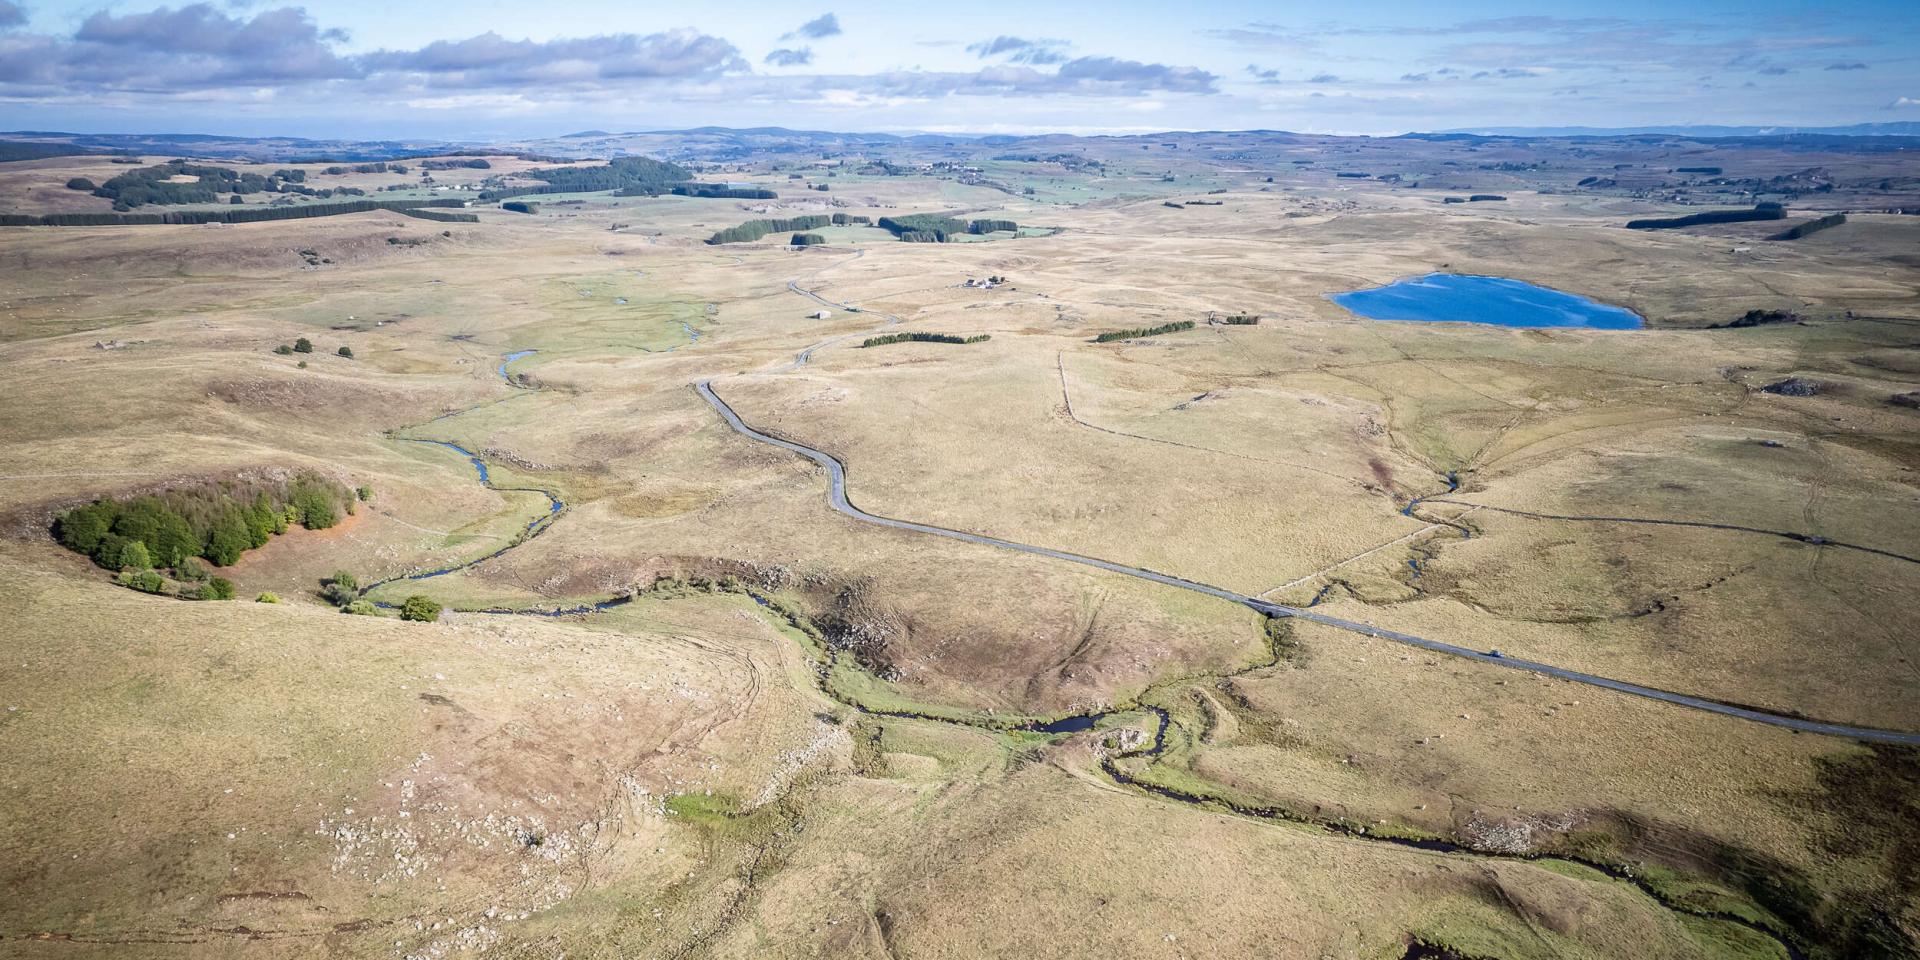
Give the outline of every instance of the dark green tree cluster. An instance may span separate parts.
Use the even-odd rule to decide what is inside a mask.
[[[401,620],[420,622],[434,622],[438,620],[442,610],[441,604],[426,596],[416,594],[408,597],[401,606],[400,615]]]
[[[97,189],[97,185],[91,180],[85,177],[75,177],[66,182],[66,188],[73,190],[90,192]]]
[[[318,199],[327,199],[337,196],[365,196],[367,192],[363,188],[345,186],[325,188],[314,188],[295,183],[278,183],[278,189],[267,191],[306,196]],[[277,181],[269,181],[271,185]]]
[[[935,214],[914,214],[897,217],[881,217],[877,222],[878,226],[891,232],[901,239],[911,242],[945,242],[950,235],[967,232],[968,225],[964,221]],[[909,238],[909,234],[928,234],[932,239]]]
[[[124,585],[145,593],[156,594],[164,592],[167,586],[167,581],[160,573],[150,570],[129,571],[121,576],[120,582]]]
[[[982,235],[997,232],[1018,232],[1018,225],[1015,221],[999,219],[975,219],[968,224],[967,233],[975,235]]]
[[[945,334],[917,332],[904,332],[867,338],[860,344],[864,348],[903,342],[928,342],[954,344],[970,344],[990,340],[990,335],[982,334],[963,337]]]
[[[538,210],[538,205],[532,202],[520,201],[506,201],[501,204],[501,208],[508,211],[526,214],[535,214]]]
[[[1257,325],[1260,320],[1260,315],[1251,315],[1237,314],[1221,318],[1220,322],[1229,325]]]
[[[1010,162],[1045,163],[1057,163],[1069,169],[1085,168],[1096,169],[1103,167],[1101,162],[1078,154],[1057,153],[1049,155],[1027,154],[1002,154],[991,158],[997,161]]]
[[[53,532],[60,543],[110,569],[150,567],[185,569],[190,558],[199,557],[220,566],[231,565],[247,550],[263,545],[294,522],[313,530],[331,527],[353,509],[353,492],[343,485],[313,474],[301,474],[282,482],[219,482],[119,500],[106,498],[59,514]]]
[[[832,215],[832,225],[867,225],[871,223],[871,219],[864,215],[853,215],[837,212]]]
[[[672,187],[670,192],[675,195],[702,198],[756,199],[777,199],[777,192],[763,188],[736,188],[721,184],[685,184]]]
[[[1708,175],[1715,176],[1719,175],[1723,172],[1723,168],[1716,166],[1696,166],[1692,167],[1680,167],[1676,168],[1676,172]]]
[[[680,166],[643,157],[621,157],[610,161],[606,166],[544,168],[527,171],[523,176],[545,182],[547,186],[533,189],[539,192],[596,192],[637,188],[659,194],[675,185],[692,179],[692,174]]]
[[[329,198],[335,192],[302,186],[307,171],[293,168],[275,170],[271,175],[241,172],[230,168],[174,160],[115,176],[93,190],[96,195],[112,199],[116,210],[125,210],[147,205],[169,205],[216,202],[222,194],[294,193]],[[174,182],[174,178],[193,177],[187,182]]]
[[[1488,194],[1473,194],[1468,197],[1469,202],[1505,201],[1508,198],[1502,195]]]
[[[267,179],[256,174],[247,175],[250,179],[229,168],[190,164],[182,159],[116,175],[95,189],[95,195],[114,200],[117,211],[152,204],[162,205],[213,202],[224,193],[257,193],[265,189]],[[195,177],[194,182],[169,182],[175,177]]]
[[[706,241],[710,245],[757,241],[772,233],[785,232],[799,232],[828,226],[831,222],[831,217],[822,214],[801,216],[792,218],[749,220],[737,226],[718,231]]]
[[[199,587],[192,595],[194,599],[205,600],[231,600],[235,598],[236,588],[232,581],[218,577],[213,577]]]
[[[398,174],[404,174],[410,171],[404,164],[386,162],[382,161],[348,166],[339,165],[326,167],[322,172],[326,175],[333,176],[345,175],[350,172],[362,174],[385,173],[390,172]]]
[[[1138,328],[1101,333],[1095,337],[1093,342],[1103,343],[1154,336],[1193,329],[1196,324],[1192,321],[1179,321],[1147,328]]]
[[[359,598],[360,590],[357,577],[347,570],[336,570],[322,582],[321,597],[334,605],[343,607]]]
[[[1790,241],[1800,239],[1812,234],[1847,223],[1847,216],[1843,213],[1835,213],[1799,224],[1785,231],[1768,237],[1771,241]]]
[[[790,240],[790,246],[802,247],[816,245],[823,245],[827,243],[826,238],[819,234],[809,233],[794,233]]]
[[[1785,207],[1778,203],[1764,202],[1756,205],[1752,210],[1718,210],[1672,218],[1652,218],[1631,220],[1625,225],[1629,229],[1671,229],[1698,225],[1785,219],[1786,215]]]
[[[422,170],[448,170],[465,168],[474,169],[491,169],[491,163],[486,158],[476,158],[441,160],[429,159],[419,161]]]

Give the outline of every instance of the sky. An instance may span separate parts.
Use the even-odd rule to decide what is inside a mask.
[[[514,138],[713,125],[887,132],[1095,134],[1256,128],[1360,135],[1499,126],[1826,125],[1920,120],[1920,2],[1667,2],[1572,0],[1550,5],[1488,2],[1301,4],[1281,2],[879,2],[731,0],[727,3],[328,0],[289,6],[279,0],[233,0],[169,5],[91,0],[0,0],[0,128],[106,133],[159,132],[330,138]]]

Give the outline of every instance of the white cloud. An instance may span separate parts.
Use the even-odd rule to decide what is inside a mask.
[[[798,37],[809,39],[822,39],[841,34],[842,30],[835,14],[828,12],[803,24],[795,30],[781,36],[782,41]]]

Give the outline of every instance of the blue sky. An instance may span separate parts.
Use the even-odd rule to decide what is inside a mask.
[[[1079,133],[1262,128],[1341,133],[1384,133],[1497,125],[1828,124],[1920,120],[1920,3],[1560,3],[1550,9],[1511,3],[1042,3],[983,0],[961,3],[848,2],[687,4],[336,0],[298,5],[240,0],[168,5],[90,0],[0,0],[0,128],[104,132],[204,132],[332,137],[494,137],[709,125],[777,125],[838,130]]]

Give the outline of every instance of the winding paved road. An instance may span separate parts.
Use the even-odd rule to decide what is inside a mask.
[[[809,361],[814,352],[836,343],[862,335],[858,333],[851,333],[830,338],[802,349],[787,366],[788,370],[796,369]],[[864,312],[857,308],[844,303],[829,300],[815,292],[799,286],[797,279],[790,279],[787,283],[788,289],[792,292],[808,298],[822,305],[849,312]],[[885,320],[883,327],[902,323],[899,317],[889,314],[876,314]]]
[[[830,476],[829,503],[837,511],[862,522],[1066,561],[1195,592],[1243,605],[1268,616],[1296,618],[1369,636],[1386,639],[1491,665],[1544,675],[1699,710],[1803,732],[1888,744],[1920,745],[1920,734],[1821,722],[1754,709],[1566,669],[1548,664],[1498,655],[1271,602],[1202,583],[1102,559],[930,525],[871,514],[853,505],[847,496],[845,465],[825,452],[752,429],[713,389],[710,379],[697,381],[696,390],[736,431],[752,439],[793,452],[824,467]]]

